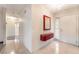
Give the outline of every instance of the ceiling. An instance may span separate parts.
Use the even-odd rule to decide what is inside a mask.
[[[6,5],[6,10],[8,11],[6,11],[8,15],[16,16],[17,17],[21,17],[23,14],[27,5],[19,5],[13,4],[15,5]]]
[[[6,9],[7,16],[8,15],[18,17],[24,16],[23,15],[26,11],[26,9],[29,4],[0,4],[0,7],[5,7]],[[53,5],[47,4],[47,6],[50,10],[53,14],[54,13],[60,10],[74,6],[77,6],[74,4],[65,4],[55,5],[51,4]]]
[[[6,14],[10,16],[19,17],[21,17],[24,13],[26,9],[26,7],[29,5],[27,4],[28,5],[24,4],[5,4],[1,5],[0,3],[0,7],[5,7],[6,9]]]
[[[50,5],[50,3],[48,6],[50,10],[52,13],[56,13],[66,9],[73,8],[71,9],[75,8],[78,8],[79,6],[78,4],[60,4],[52,5],[54,4]]]

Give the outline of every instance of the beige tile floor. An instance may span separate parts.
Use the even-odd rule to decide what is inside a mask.
[[[53,42],[48,45],[48,46],[41,48],[35,52],[33,53],[38,54],[79,54],[79,47],[71,45],[72,44],[69,44],[62,42],[57,41],[53,41]]]
[[[53,42],[44,47],[43,47],[38,50],[32,53],[35,54],[78,54],[79,52],[79,47],[74,46],[66,43],[57,41],[53,41]],[[6,45],[2,47],[2,49],[0,51],[1,54],[30,54],[30,52],[22,45],[18,42],[16,42],[13,40],[8,40]]]
[[[0,54],[25,54],[30,53],[24,46],[17,41],[13,40],[7,40],[6,45],[3,45],[3,46],[0,51]]]

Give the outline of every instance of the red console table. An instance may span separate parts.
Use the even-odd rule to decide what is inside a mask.
[[[54,37],[54,34],[52,33],[48,33],[46,34],[42,34],[40,35],[40,39],[41,41],[45,41],[49,40]]]

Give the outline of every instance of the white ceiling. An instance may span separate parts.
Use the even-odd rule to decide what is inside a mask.
[[[16,5],[6,5],[6,9],[7,11],[6,10],[7,14],[12,15],[17,17],[21,17],[23,14],[25,10],[27,5],[18,5],[14,4]]]
[[[27,6],[29,5],[27,4],[28,5],[22,4],[5,4],[1,5],[0,3],[0,7],[5,7],[6,9],[6,14],[10,16],[21,17],[25,11]]]
[[[52,13],[56,13],[62,10],[68,9],[71,8],[73,9],[74,7],[77,8],[79,7],[79,5],[77,4],[62,4],[52,5],[54,4],[50,5],[50,3],[48,6],[50,10]]]
[[[27,12],[25,11],[28,5],[29,4],[5,4],[1,5],[0,3],[0,7],[5,7],[6,9],[7,15],[16,16],[16,17],[20,17],[25,13],[23,12]],[[54,13],[60,10],[74,6],[77,6],[73,4],[69,4],[57,5],[52,5],[54,4],[50,5],[51,4],[47,5],[51,11],[52,12]]]

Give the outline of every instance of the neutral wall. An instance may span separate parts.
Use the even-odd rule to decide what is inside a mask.
[[[24,34],[23,35],[24,31],[24,26],[23,22],[20,22],[19,25],[19,39],[21,44],[23,44]]]
[[[49,40],[44,42],[40,41],[40,34],[42,34],[52,32],[53,33],[54,32],[53,27],[53,21],[51,13],[48,7],[46,6],[48,5],[43,4],[45,5],[41,4],[42,5],[39,4],[35,5],[34,3],[32,6],[32,29],[33,27],[32,34],[32,47],[33,51],[35,51],[44,46],[50,42],[51,42],[53,38]],[[51,17],[51,23],[52,21],[51,25],[52,24],[51,28],[52,26],[51,30],[44,31],[43,28],[43,15],[47,15],[47,16]]]
[[[25,7],[26,13],[25,12],[22,18],[23,22],[21,23],[20,24],[20,29],[19,27],[20,31],[19,29],[20,35],[20,41],[23,42],[24,46],[31,52],[32,52],[32,14],[31,5],[27,5],[27,7]]]
[[[50,11],[48,7],[46,6],[48,5],[43,4],[45,5],[41,4],[42,5],[38,4],[36,5],[34,4],[32,5],[27,5],[26,10],[26,14],[25,12],[22,18],[23,22],[20,23],[20,29],[19,27],[20,31],[19,29],[20,35],[20,40],[24,45],[30,52],[33,52],[46,45],[53,40],[53,38],[45,42],[40,41],[40,34],[42,34],[52,32],[53,34],[54,30],[53,27],[54,29],[53,19]],[[51,17],[51,30],[43,31],[43,15],[47,15],[47,16]]]
[[[6,20],[5,22],[6,16],[6,12],[5,8],[0,8],[0,42],[3,41],[5,45],[6,41]]]
[[[77,45],[77,31],[78,33],[77,29],[78,31],[77,27],[78,29],[77,24],[78,24],[77,21],[78,23],[78,18],[79,12],[78,5],[77,7],[75,6],[76,7],[71,7],[63,10],[57,13],[56,16],[57,17],[59,17],[60,23],[60,40],[65,42],[70,43],[76,45]]]

